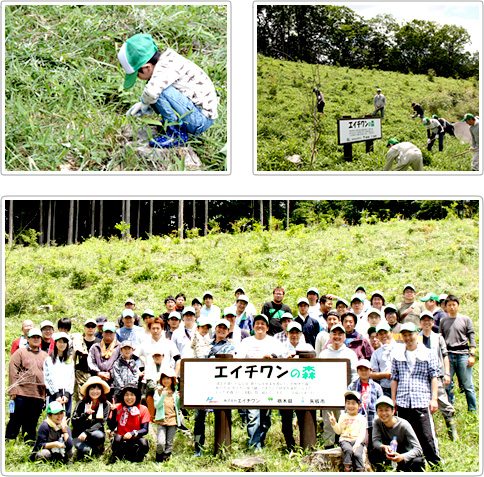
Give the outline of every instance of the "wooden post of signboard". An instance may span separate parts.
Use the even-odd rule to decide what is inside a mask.
[[[214,409],[215,419],[215,424],[214,447],[214,454],[216,455],[220,453],[225,449],[230,450],[231,448],[231,409]]]
[[[374,140],[367,140],[366,142],[365,140],[366,148],[366,153],[369,153],[374,151]]]
[[[300,445],[303,449],[314,448],[316,447],[317,440],[316,431],[316,411],[305,410],[302,417],[302,421],[298,420],[298,423],[300,435]]]
[[[316,412],[311,410],[305,410],[300,415],[298,421],[299,430],[300,436],[300,446],[304,449],[315,448],[317,443],[316,428],[317,428],[316,417]],[[315,352],[297,352],[300,359],[314,359],[316,356]]]
[[[352,160],[352,143],[347,143],[343,145],[343,155],[345,160]],[[344,119],[349,119],[352,117],[347,115],[342,117]]]
[[[214,454],[217,455],[221,453],[226,449],[231,450],[231,409],[215,409],[214,412],[215,419],[214,432]],[[218,353],[215,358],[233,358],[233,354],[222,354]]]

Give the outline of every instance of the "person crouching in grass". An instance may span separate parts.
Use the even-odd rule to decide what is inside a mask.
[[[33,453],[30,455],[29,460],[34,461],[41,460],[67,462],[73,454],[72,448],[73,444],[71,434],[63,405],[57,401],[51,401],[47,406],[47,418],[39,427],[36,441],[33,449]]]
[[[344,396],[345,398],[345,412],[341,414],[338,423],[332,412],[328,413],[331,424],[335,433],[340,435],[340,439],[339,443],[343,451],[343,463],[345,472],[349,472],[353,471],[353,464],[358,472],[364,472],[365,468],[363,458],[364,442],[366,438],[367,419],[362,415],[358,413],[361,406],[361,399],[360,394],[356,391],[347,391]]]
[[[118,54],[118,58],[126,73],[124,86],[127,90],[134,85],[137,77],[147,82],[140,100],[128,110],[127,115],[140,116],[156,112],[162,116],[167,125],[165,134],[161,134],[149,142],[152,147],[170,148],[184,145],[188,140],[188,134],[197,136],[209,128],[218,116],[217,109],[218,100],[213,83],[204,71],[196,64],[169,48],[162,52],[158,49],[154,40],[149,34],[136,34],[128,39],[122,46]]]

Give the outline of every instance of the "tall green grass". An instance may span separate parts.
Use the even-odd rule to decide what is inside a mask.
[[[478,79],[460,80],[437,77],[430,79],[423,75],[407,75],[385,71],[343,68],[277,60],[257,55],[257,170],[262,171],[301,171],[310,169],[312,148],[313,121],[312,112],[315,108],[314,86],[319,86],[326,100],[325,114],[318,119],[322,135],[317,145],[312,171],[382,171],[387,151],[386,145],[389,138],[394,137],[400,142],[409,141],[422,148],[425,171],[471,171],[471,153],[452,159],[453,155],[463,152],[471,146],[453,137],[445,136],[444,151],[440,154],[436,143],[430,153],[426,148],[426,129],[418,118],[412,120],[412,102],[421,103],[427,117],[437,114],[451,122],[460,121],[466,112],[479,113]],[[343,158],[343,146],[338,146],[337,129],[337,119],[345,115],[360,117],[374,112],[373,98],[379,86],[386,98],[385,118],[382,122],[382,139],[374,142],[374,153],[365,153],[365,143],[353,143],[353,158],[350,162]],[[296,165],[284,158],[295,154],[302,156],[302,164]]]
[[[116,57],[123,42],[135,33],[151,33],[161,51],[169,46],[201,66],[213,81],[220,99],[219,118],[207,132],[190,143],[202,161],[204,169],[225,170],[226,155],[221,151],[227,142],[226,124],[227,88],[227,7],[219,5],[56,5],[47,5],[6,5],[5,10],[5,142],[6,169],[11,171],[40,170],[59,170],[61,165],[67,165],[72,170],[146,170],[147,166],[133,157],[122,155],[124,140],[120,134],[122,127],[128,120],[125,116],[126,110],[140,98],[144,82],[139,80],[131,90],[123,90],[124,72]]]

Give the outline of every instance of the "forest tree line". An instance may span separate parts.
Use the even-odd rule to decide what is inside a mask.
[[[90,237],[108,237],[112,236],[144,238],[154,235],[177,234],[181,239],[194,230],[200,235],[219,232],[238,232],[252,229],[256,227],[281,229],[300,224],[311,226],[338,221],[342,224],[353,225],[365,221],[369,222],[389,220],[396,217],[422,219],[442,219],[451,214],[460,217],[475,217],[479,212],[479,201],[391,200],[118,200],[5,200],[5,229],[8,245],[58,245],[78,243]]]
[[[430,69],[438,76],[460,78],[479,77],[479,53],[465,51],[465,46],[473,40],[465,28],[454,25],[440,25],[433,21],[414,20],[405,22],[400,25],[391,14],[380,14],[368,21],[346,6],[320,5],[258,5],[257,10],[257,53],[274,58],[318,64],[357,68],[379,69],[409,74],[428,74]]]

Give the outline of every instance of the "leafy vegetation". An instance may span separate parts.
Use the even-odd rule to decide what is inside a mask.
[[[193,236],[184,240],[177,237],[155,236],[147,240],[89,239],[81,244],[61,247],[16,247],[5,252],[6,279],[5,320],[5,350],[8,356],[10,342],[18,336],[22,320],[28,317],[38,323],[47,317],[39,306],[50,304],[55,309],[47,316],[54,321],[63,316],[73,318],[74,331],[79,331],[85,318],[103,314],[111,318],[118,315],[127,296],[135,297],[138,311],[151,307],[157,314],[163,311],[163,300],[166,295],[182,291],[191,299],[209,289],[214,293],[214,303],[222,307],[233,304],[235,287],[243,285],[257,309],[271,296],[274,286],[281,285],[286,289],[285,303],[294,308],[297,300],[311,286],[349,298],[358,284],[365,284],[369,290],[379,289],[384,292],[387,302],[399,303],[404,283],[412,282],[420,292],[454,293],[461,298],[461,311],[471,317],[479,335],[479,223],[471,219],[458,219],[451,213],[446,219],[425,221],[394,218],[384,224],[376,219],[364,220],[360,225],[350,226],[339,220],[308,227],[302,224],[291,226],[288,231],[259,229],[231,234],[214,232],[205,237]],[[154,437],[149,457],[142,465],[123,462],[109,464],[109,451],[100,459],[72,464],[68,472],[146,472],[162,470],[169,472],[227,472],[231,470],[228,459],[247,455],[247,435],[234,411],[233,449],[221,459],[210,454],[213,441],[213,415],[209,418],[207,428],[207,452],[199,459],[193,457],[193,443],[181,433],[177,433],[173,457],[167,465],[154,463]],[[442,416],[437,412],[435,420],[445,472],[476,472],[479,467],[478,415],[468,415],[464,394],[457,393],[457,428],[461,438],[460,443],[448,440]],[[260,455],[267,460],[267,472],[308,472],[300,453],[290,458],[284,453],[284,443],[277,414],[275,410],[266,448]],[[6,470],[19,472],[61,470],[65,468],[27,461],[28,449],[23,443],[9,443],[6,449]],[[476,387],[479,394],[478,364],[474,368]],[[191,418],[187,426],[194,426]]]
[[[418,118],[412,119],[412,102],[421,103],[427,117],[437,114],[451,122],[460,121],[467,111],[478,115],[479,105],[479,85],[476,79],[458,80],[434,76],[431,80],[425,75],[406,75],[395,72],[316,65],[257,56],[257,171],[382,171],[386,158],[388,138],[395,137],[399,142],[410,141],[423,150],[424,171],[471,171],[471,154],[451,157],[470,148],[455,137],[445,136],[443,152],[439,152],[436,144],[430,153],[426,150],[427,140],[426,129]],[[343,158],[343,146],[338,145],[337,120],[345,115],[359,117],[373,113],[373,99],[378,87],[387,98],[385,117],[382,121],[382,139],[374,142],[374,152],[366,153],[364,143],[353,144],[353,158],[350,162]],[[324,95],[326,103],[323,115],[319,115],[314,121],[315,97],[313,90],[315,86],[320,88]],[[298,154],[301,158],[300,164],[294,164],[285,158]],[[321,136],[314,146],[314,135],[320,132]]]
[[[161,51],[168,46],[201,66],[213,81],[220,100],[219,118],[207,132],[190,142],[206,170],[225,170],[226,119],[227,39],[227,7],[220,5],[131,5],[6,5],[5,10],[5,160],[6,170],[59,170],[61,165],[72,170],[142,170],[150,167],[135,156],[122,151],[126,141],[120,132],[130,119],[124,116],[130,106],[139,100],[143,87],[141,80],[132,89],[123,90],[124,73],[116,55],[125,40],[136,33],[151,33]]]
[[[440,25],[434,21],[414,20],[399,23],[390,13],[380,14],[368,21],[346,6],[324,5],[296,5],[257,5],[257,52],[276,59],[288,59],[310,63],[357,68],[373,68],[404,73],[425,74],[431,70],[439,76],[461,78],[478,77],[479,65],[479,51],[472,54],[464,49],[471,41],[470,35],[464,27],[448,24]]]

